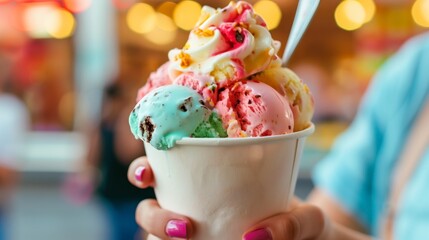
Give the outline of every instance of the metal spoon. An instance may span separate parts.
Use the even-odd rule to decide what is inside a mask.
[[[282,59],[282,64],[284,67],[289,60],[297,45],[310,22],[319,4],[320,0],[300,0],[298,4],[297,10],[289,37],[284,52]]]

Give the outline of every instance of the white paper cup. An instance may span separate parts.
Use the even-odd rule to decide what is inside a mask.
[[[260,220],[275,214],[286,211],[289,200],[293,195],[298,173],[298,167],[306,137],[314,133],[314,124],[302,131],[284,135],[254,138],[186,138],[178,141],[176,146],[166,151],[157,150],[145,142],[146,152],[155,177],[155,192],[159,203],[162,208],[190,217],[196,226],[192,239],[197,240],[240,240],[243,233]]]

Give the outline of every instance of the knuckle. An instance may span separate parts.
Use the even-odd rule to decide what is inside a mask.
[[[291,213],[287,221],[285,221],[285,225],[286,233],[288,238],[286,239],[299,239],[299,238],[301,235],[301,224],[298,218],[298,217]]]

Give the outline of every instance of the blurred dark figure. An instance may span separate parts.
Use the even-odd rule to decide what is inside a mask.
[[[118,83],[113,83],[105,88],[101,120],[99,125],[91,135],[88,156],[86,162],[84,178],[91,179],[96,187],[96,193],[100,197],[108,219],[110,234],[112,240],[124,240],[141,239],[142,231],[135,222],[135,209],[140,201],[147,198],[156,198],[152,188],[142,190],[135,187],[130,184],[127,179],[127,169],[132,160],[145,153],[143,143],[134,138],[129,128],[128,117],[134,105],[134,98],[136,91],[126,95],[126,89]]]
[[[8,206],[12,192],[16,183],[18,173],[17,170],[18,163],[17,163],[22,142],[28,129],[29,123],[27,110],[23,103],[14,95],[8,91],[7,80],[6,82],[7,77],[1,74],[6,72],[3,68],[8,68],[2,60],[0,56],[0,240],[9,239],[11,238],[7,235],[6,221]]]

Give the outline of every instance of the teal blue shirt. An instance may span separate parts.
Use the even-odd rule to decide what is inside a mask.
[[[314,184],[329,194],[364,225],[372,235],[378,236],[380,225],[386,206],[393,171],[406,140],[410,129],[422,106],[429,98],[429,35],[427,34],[415,38],[406,43],[395,55],[386,62],[376,75],[362,102],[356,117],[348,130],[338,138],[328,156],[317,165],[314,171]],[[403,197],[395,220],[394,233],[397,239],[427,239],[429,232],[429,149],[427,149],[403,192]],[[429,133],[429,122],[428,127],[421,130]]]

